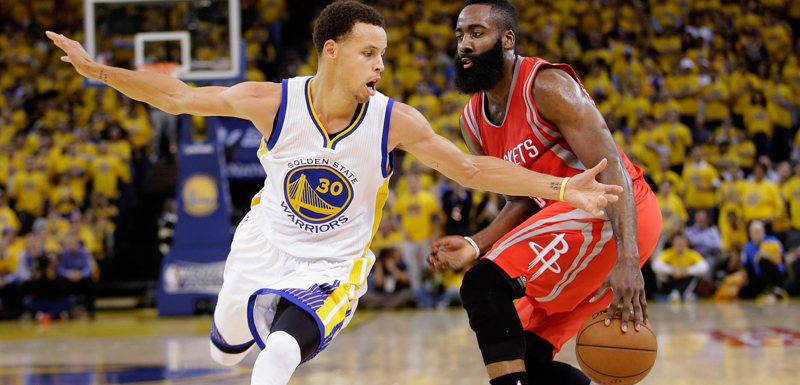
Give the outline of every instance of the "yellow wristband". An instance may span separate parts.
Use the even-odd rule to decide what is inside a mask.
[[[562,181],[560,188],[559,199],[559,200],[563,202],[564,200],[564,195],[566,187],[567,184],[570,179],[570,177],[565,177]]]

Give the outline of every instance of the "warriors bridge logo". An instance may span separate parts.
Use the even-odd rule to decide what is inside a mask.
[[[346,222],[347,218],[341,215],[346,210],[353,198],[353,189],[349,180],[337,170],[331,167],[323,165],[297,167],[287,174],[284,184],[285,203],[281,205],[292,221],[304,230],[315,233],[326,232],[333,228]]]

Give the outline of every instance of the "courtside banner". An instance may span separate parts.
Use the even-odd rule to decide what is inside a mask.
[[[232,238],[230,222],[230,200],[227,175],[221,143],[214,136],[212,119],[207,119],[208,141],[182,141],[179,150],[178,188],[176,195],[178,206],[178,220],[175,226],[175,236],[169,252],[162,261],[157,304],[159,315],[187,315],[208,310],[209,305],[213,307],[222,284],[225,259],[229,251]],[[182,138],[191,138],[191,121],[189,117],[181,116]]]
[[[252,122],[243,119],[224,117],[215,117],[210,122],[215,130],[217,139],[224,147],[226,167],[229,180],[240,181],[263,180],[266,176],[257,154],[263,140],[263,136],[255,127]]]

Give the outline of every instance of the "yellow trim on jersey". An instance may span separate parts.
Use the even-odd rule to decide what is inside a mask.
[[[266,139],[262,136],[262,140],[258,150],[257,153],[258,158],[267,153],[268,151]]]
[[[325,328],[325,337],[329,336],[334,328],[346,319],[347,312],[351,307],[349,303],[350,299],[347,288],[349,284],[344,284],[337,287],[324,301],[322,306],[316,310],[316,314],[322,322]]]
[[[326,148],[332,148],[337,141],[347,135],[351,131],[357,127],[361,121],[366,109],[365,105],[360,105],[360,110],[357,118],[352,123],[352,124],[342,131],[338,133],[331,139],[328,134],[327,131],[322,124],[319,119],[314,108],[311,96],[311,84],[314,79],[312,78],[308,83],[306,94],[306,99],[313,118],[315,121],[317,127],[323,135]]]
[[[252,208],[253,207],[259,204],[261,199],[261,193],[263,192],[263,188],[252,198],[250,207]]]
[[[350,288],[351,296],[355,295],[356,286],[362,286],[366,283],[367,277],[367,273],[371,267],[373,261],[365,256],[370,248],[373,239],[379,227],[382,218],[383,208],[388,196],[389,186],[389,178],[386,178],[383,185],[379,189],[376,197],[376,201],[374,221],[372,232],[370,240],[362,253],[362,257],[358,259],[354,260],[354,265],[350,275],[349,282],[352,286]]]

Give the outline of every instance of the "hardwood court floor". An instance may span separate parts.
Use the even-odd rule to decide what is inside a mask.
[[[0,323],[0,385],[169,384],[238,385],[249,384],[250,367],[256,358],[253,352],[236,368],[221,367],[208,358],[208,334],[211,317],[156,318],[152,311],[100,313],[95,323],[83,320],[42,325],[29,321]],[[800,300],[786,303],[758,304],[754,302],[722,303],[705,302],[689,305],[650,304],[651,319],[658,336],[659,348],[658,359],[651,373],[641,384],[760,385],[800,385]],[[463,310],[362,313],[355,325],[342,332],[326,350],[310,362],[300,367],[290,385],[388,385],[489,384],[475,340]],[[556,358],[576,365],[574,345],[571,341]]]

